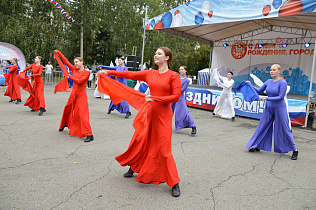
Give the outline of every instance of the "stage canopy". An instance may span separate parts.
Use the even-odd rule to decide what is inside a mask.
[[[316,30],[316,0],[260,0],[227,0],[223,1],[217,0],[193,0],[154,18],[147,20],[145,24],[146,30],[156,30],[156,29],[206,44],[211,45],[215,42],[231,37],[249,32],[255,34],[263,31],[275,31],[289,33],[298,33],[302,35],[309,35],[307,30]],[[306,29],[304,30],[298,30],[288,29],[288,28]]]

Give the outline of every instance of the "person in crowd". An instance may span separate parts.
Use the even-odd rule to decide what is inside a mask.
[[[24,105],[24,106],[28,106],[31,110],[32,111],[39,111],[39,115],[41,115],[45,112],[46,112],[45,106],[44,89],[44,83],[42,79],[43,66],[41,65],[42,57],[40,56],[36,56],[35,59],[35,63],[31,65],[22,71],[20,72],[24,72],[26,73],[31,70],[32,70],[32,74],[28,76],[30,77],[34,77],[34,81],[33,85],[32,92],[29,97],[26,101]]]
[[[232,88],[234,84],[234,80],[232,79],[233,75],[233,71],[232,73],[231,71],[227,73],[227,77],[222,77],[217,70],[217,72],[219,80],[224,81],[222,82],[218,82],[219,87],[222,87],[223,89],[222,91],[219,99],[214,110],[213,115],[218,115],[222,117],[222,118],[231,119],[233,122],[235,119],[235,112],[233,102]]]
[[[185,92],[189,85],[190,81],[187,77],[186,75],[187,71],[187,67],[182,65],[179,69],[180,76],[182,87],[181,91],[181,95],[179,101],[171,104],[173,112],[175,112],[175,122],[176,130],[179,130],[183,128],[192,128],[191,134],[195,134],[197,133],[196,126],[193,119],[190,114],[187,107],[185,97]]]
[[[118,104],[114,105],[112,99],[108,108],[108,114],[109,114],[114,110],[116,109],[119,112],[123,114],[127,114],[125,116],[125,118],[129,118],[131,115],[128,102],[126,101],[125,100]],[[104,69],[119,71],[128,71],[128,68],[126,67],[124,61],[126,60],[122,57],[118,59],[119,65],[115,67],[105,66],[100,65],[99,67],[100,67]],[[117,81],[127,86],[127,82],[125,78],[117,77]]]
[[[93,72],[93,71],[89,69],[87,65],[85,65],[85,70],[89,71],[90,73],[90,74],[87,84],[87,88],[90,89],[91,89],[91,84],[94,77]]]
[[[67,104],[65,105],[61,121],[59,128],[59,131],[63,131],[66,126],[69,130],[69,135],[74,136],[81,138],[86,137],[85,142],[89,142],[94,140],[89,120],[89,110],[87,96],[85,89],[88,80],[90,75],[90,72],[84,69],[84,62],[83,58],[79,57],[74,58],[74,65],[71,64],[63,54],[60,51],[56,50],[54,51],[55,59],[59,59],[58,56],[59,56],[66,66],[72,71],[72,76],[64,67],[65,76],[73,80],[73,88],[68,100]],[[61,63],[60,66],[65,67]]]
[[[267,96],[260,96],[259,99],[266,102],[266,104],[261,117],[257,128],[254,134],[250,139],[247,145],[249,152],[257,152],[261,150],[271,151],[272,145],[272,136],[274,132],[274,151],[278,153],[285,153],[293,151],[291,158],[293,160],[297,160],[298,155],[298,151],[295,144],[294,140],[293,135],[289,126],[289,117],[284,98],[287,90],[287,85],[286,81],[282,80],[280,75],[281,73],[281,67],[278,63],[271,66],[270,73],[272,79],[267,80],[260,88],[255,88],[258,94],[266,91]]]
[[[21,101],[21,96],[20,87],[18,84],[17,76],[18,68],[18,62],[17,58],[13,58],[10,63],[10,64],[6,66],[9,70],[9,74],[7,74],[6,78],[5,83],[9,83],[8,84],[7,88],[4,94],[5,96],[9,96],[10,98],[10,102],[16,101],[16,104],[19,104]]]
[[[45,71],[46,69],[45,74],[45,84],[47,84],[47,81],[49,85],[52,85],[53,73],[53,66],[51,65],[51,61],[48,61],[47,65],[45,67]]]
[[[158,66],[158,70],[130,71],[108,71],[102,70],[101,73],[118,77],[144,81],[149,85],[151,95],[142,95],[146,101],[142,106],[134,120],[133,124],[136,125],[138,121],[135,119],[143,119],[139,121],[145,124],[144,128],[139,129],[139,125],[135,127],[135,132],[128,148],[126,152],[116,157],[116,160],[123,166],[130,165],[129,170],[123,176],[127,178],[132,177],[134,173],[138,173],[136,180],[142,183],[151,184],[156,184],[165,183],[172,188],[172,196],[176,197],[180,196],[179,178],[174,158],[171,152],[172,148],[171,140],[172,134],[172,119],[173,115],[170,103],[178,102],[181,94],[181,82],[178,74],[170,70],[170,63],[172,59],[172,53],[170,49],[166,47],[157,48],[154,58],[155,62]],[[131,97],[127,93],[124,100]],[[130,89],[138,94],[142,94],[132,89]],[[138,128],[138,133],[136,128]]]

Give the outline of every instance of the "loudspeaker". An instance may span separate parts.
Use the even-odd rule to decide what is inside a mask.
[[[126,64],[128,68],[128,70],[133,71],[135,71],[139,70],[140,57],[136,56],[127,56],[126,59]]]

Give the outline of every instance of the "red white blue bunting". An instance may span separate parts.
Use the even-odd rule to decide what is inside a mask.
[[[68,19],[72,21],[73,22],[75,22],[75,20],[62,8],[60,4],[58,4],[56,0],[47,0],[49,1],[53,4],[55,4],[55,7],[60,10],[61,13],[64,14],[67,18]]]

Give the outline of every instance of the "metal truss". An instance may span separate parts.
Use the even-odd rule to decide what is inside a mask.
[[[214,42],[214,47],[223,47],[225,43],[227,47],[228,46],[232,46],[235,42],[240,41],[242,41],[248,45],[250,44],[259,43],[275,43],[276,41],[280,43],[280,39],[279,41],[275,39],[250,39],[254,36],[270,32],[272,31],[277,32],[282,32],[280,33],[299,35],[303,37],[297,38],[286,38],[282,37],[282,43],[286,43],[289,45],[299,44],[303,44],[307,42],[310,42],[316,35],[316,31],[307,29],[294,28],[281,26],[274,26],[270,25],[264,21],[260,20],[254,20],[253,22],[257,23],[259,25],[263,26],[262,28],[251,31],[241,34],[225,38]]]

